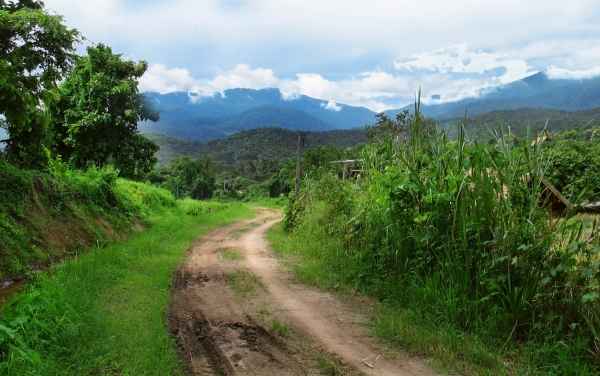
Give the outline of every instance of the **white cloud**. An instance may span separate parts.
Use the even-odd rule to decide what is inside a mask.
[[[256,68],[252,69],[248,64],[238,64],[233,70],[227,71],[220,71],[216,78],[212,80],[203,80],[202,82],[207,85],[214,91],[222,91],[231,88],[243,88],[258,89],[268,87],[276,87],[278,81],[271,69]]]
[[[432,51],[412,55],[408,61],[402,62],[395,62],[394,67],[398,70],[407,69],[410,73],[414,69],[427,70],[444,74],[450,73],[463,74],[478,74],[483,75],[496,69],[500,69],[506,72],[501,75],[492,77],[502,83],[507,83],[524,77],[533,72],[532,67],[528,65],[526,61],[518,59],[509,59],[501,54],[491,53],[480,51],[469,51],[467,43],[464,43],[445,47]]]
[[[245,88],[258,89],[268,87],[276,87],[278,81],[275,77],[271,69],[265,69],[261,68],[253,69],[246,64],[240,64],[230,71],[220,71],[218,75],[212,80],[202,79],[196,79],[192,77],[187,69],[175,68],[168,68],[161,64],[153,64],[142,77],[140,81],[140,91],[155,91],[161,93],[165,93],[175,91],[183,91],[194,92],[204,96],[223,91],[230,88]]]
[[[334,102],[333,101],[329,101],[326,103],[321,103],[321,107],[327,110],[332,110],[330,111],[338,112],[342,110],[342,107]]]
[[[205,93],[201,88],[197,80],[192,78],[188,69],[174,68],[168,69],[164,64],[153,64],[146,72],[139,81],[139,87],[141,91],[152,91],[162,93],[162,94],[174,91],[184,91],[200,93]]]
[[[298,100],[301,96],[302,95],[298,93],[293,91],[285,92],[280,89],[281,99],[284,101],[291,101]]]
[[[545,70],[546,75],[551,79],[578,79],[576,80],[594,78],[600,76],[600,67],[596,67],[585,70],[577,70],[573,71],[559,68],[552,66]]]
[[[501,83],[497,80],[484,80],[476,77],[456,78],[449,74],[434,73],[422,76],[394,74],[379,70],[361,73],[356,77],[336,81],[330,80],[316,73],[300,73],[293,79],[279,79],[271,69],[252,68],[246,64],[241,64],[229,71],[220,71],[211,79],[194,79],[186,69],[173,68],[169,69],[159,63],[150,67],[147,73],[140,80],[140,91],[157,91],[163,93],[174,91],[187,91],[199,94],[189,98],[195,102],[219,92],[222,96],[224,90],[237,87],[256,89],[279,87],[282,100],[290,101],[295,100],[304,95],[323,100],[323,108],[334,111],[341,111],[340,103],[355,106],[363,106],[377,112],[392,108],[398,108],[413,102],[420,86],[424,89],[423,103],[431,103],[431,97],[427,93],[440,95],[438,103],[461,99],[465,97],[477,95],[479,88]]]
[[[402,84],[403,79],[383,72],[365,72],[358,77],[336,82],[314,73],[303,73],[297,74],[295,79],[280,79],[276,77],[271,69],[253,68],[246,64],[240,64],[230,71],[220,71],[211,79],[194,79],[187,69],[173,68],[168,68],[161,64],[151,65],[146,73],[140,80],[140,90],[164,93],[175,91],[186,91],[199,94],[189,98],[194,102],[231,88],[244,88],[259,89],[271,87],[279,87],[282,100],[290,101],[298,99],[302,95],[307,95],[328,102],[322,106],[329,110],[340,111],[341,107],[337,103],[368,107],[376,111],[382,111],[391,107],[380,100],[399,97],[398,90],[408,89],[409,82]],[[417,87],[408,90],[408,102]]]

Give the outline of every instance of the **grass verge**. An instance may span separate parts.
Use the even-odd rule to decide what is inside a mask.
[[[121,243],[98,249],[53,268],[51,277],[41,278],[28,287],[29,292],[20,296],[3,310],[1,317],[6,325],[0,325],[1,375],[41,374],[46,375],[90,375],[94,374],[149,375],[184,375],[183,367],[166,328],[164,315],[168,306],[172,272],[178,265],[183,254],[194,239],[212,229],[254,215],[247,205],[235,204],[201,203],[191,200],[183,200],[175,207],[157,211],[145,219],[151,227]]]
[[[418,310],[403,308],[394,302],[379,302],[371,299],[367,305],[364,301],[356,304],[366,310],[371,317],[372,332],[375,337],[382,339],[401,351],[424,359],[439,371],[469,375],[492,375],[515,374],[518,367],[513,362],[524,366],[526,362],[518,357],[511,359],[502,358],[498,353],[484,344],[480,339],[443,325],[438,321],[423,316]],[[354,270],[351,259],[343,253],[341,245],[336,243],[336,239],[315,239],[305,234],[286,234],[279,223],[269,231],[266,236],[273,249],[290,261],[295,278],[300,282],[327,290],[338,291],[348,299],[358,299],[353,283]],[[326,253],[322,247],[328,248]]]

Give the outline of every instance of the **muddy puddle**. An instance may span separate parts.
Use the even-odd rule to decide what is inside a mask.
[[[7,281],[0,286],[0,308],[1,308],[13,301],[16,296],[20,293],[22,288],[26,285],[27,281],[25,278],[20,280],[12,281]]]

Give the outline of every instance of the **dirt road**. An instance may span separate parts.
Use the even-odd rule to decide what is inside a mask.
[[[355,308],[331,294],[302,286],[291,281],[289,275],[273,256],[262,235],[280,219],[281,212],[259,207],[259,214],[252,219],[217,229],[192,245],[181,267],[176,273],[176,281],[169,318],[170,327],[193,374],[257,375],[354,374],[381,375],[433,375],[431,371],[413,359],[396,355],[364,335],[367,319]]]

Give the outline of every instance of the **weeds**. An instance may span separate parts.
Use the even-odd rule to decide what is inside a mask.
[[[327,355],[320,355],[317,360],[323,375],[336,376],[340,376],[344,374],[341,369],[339,361],[335,358],[331,357]]]
[[[239,294],[247,294],[255,291],[257,287],[265,291],[265,287],[262,281],[256,276],[245,270],[237,270],[234,272],[227,274],[227,278],[233,291]]]
[[[285,322],[282,322],[276,318],[274,318],[271,323],[271,330],[277,335],[283,338],[287,338],[290,334],[289,328]]]
[[[240,261],[245,259],[245,256],[233,250],[225,250],[227,251],[223,251],[219,257],[220,262],[221,261]]]

